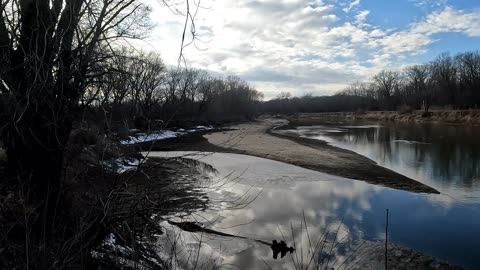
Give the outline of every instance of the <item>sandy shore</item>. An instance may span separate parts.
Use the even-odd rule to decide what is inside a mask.
[[[292,164],[309,169],[358,180],[362,180],[370,183],[407,191],[429,193],[438,193],[438,191],[417,181],[380,166],[370,159],[350,151],[338,148],[316,140],[300,138],[292,135],[269,132],[274,125],[272,121],[265,120],[232,126],[232,130],[208,134],[204,136],[208,141],[208,145],[204,142],[197,145],[189,145],[190,150],[215,151],[247,154]]]

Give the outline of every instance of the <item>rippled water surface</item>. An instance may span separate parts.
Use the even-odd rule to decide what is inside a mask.
[[[247,269],[294,269],[294,265],[303,259],[304,263],[311,258],[308,248],[316,244],[325,231],[329,231],[327,245],[334,242],[336,231],[338,230],[337,238],[342,244],[336,245],[332,252],[328,247],[323,251],[330,254],[329,265],[339,267],[353,252],[361,253],[363,241],[383,241],[384,237],[386,208],[390,210],[389,239],[394,243],[415,249],[469,269],[480,269],[480,251],[480,208],[474,199],[468,203],[445,194],[437,195],[416,194],[372,185],[366,183],[333,176],[270,160],[242,155],[217,153],[208,155],[195,155],[191,153],[167,152],[153,155],[174,156],[189,154],[188,158],[197,159],[213,166],[219,171],[212,175],[212,183],[209,194],[212,204],[209,210],[195,214],[192,218],[204,224],[207,228],[248,238],[242,239],[231,237],[214,237],[203,234],[182,234],[182,242],[190,249],[197,247],[200,239],[202,243],[201,253],[203,258],[216,258],[221,265],[232,265]],[[282,259],[273,260],[271,248],[257,240],[270,242],[274,239],[285,239],[288,245],[295,245],[297,252]]]

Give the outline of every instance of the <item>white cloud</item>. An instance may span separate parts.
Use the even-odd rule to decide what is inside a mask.
[[[367,17],[370,13],[370,11],[368,10],[364,10],[360,12],[355,16],[355,18],[357,23],[361,23],[365,21]]]
[[[354,7],[359,5],[361,1],[362,0],[354,0],[354,1],[350,3],[347,7],[342,10],[347,13],[351,11]]]
[[[438,41],[435,38],[435,34],[456,32],[463,33],[468,36],[475,37],[480,37],[480,13],[468,13],[460,10],[456,10],[451,7],[446,7],[442,10],[436,11],[430,14],[423,20],[413,24],[406,30],[393,33],[384,36],[375,42],[382,48],[372,59],[372,63],[388,65],[392,59],[399,56],[403,56],[407,53],[413,55],[424,53],[428,45]]]
[[[480,13],[467,13],[463,11],[455,9],[451,7],[447,7],[441,11],[437,11],[427,16],[425,20],[414,25],[413,30],[411,31],[428,35],[445,32],[461,32],[466,34],[470,36],[480,36]]]
[[[432,8],[445,6],[447,4],[448,0],[408,0],[413,3],[414,3],[415,6],[422,8]]]
[[[388,30],[379,25],[366,24],[368,16],[374,11],[364,10],[356,10],[353,16],[344,13],[345,17],[339,18],[339,8],[320,0],[307,2],[299,0],[253,0],[249,1],[223,0],[208,2],[208,9],[200,9],[196,21],[196,28],[202,39],[210,42],[196,44],[206,51],[190,46],[184,52],[190,66],[209,70],[218,74],[235,74],[248,80],[269,97],[274,97],[276,92],[288,90],[295,94],[309,93],[320,94],[332,93],[356,80],[365,80],[383,68],[395,67],[396,60],[424,52],[429,45],[436,41],[434,34],[448,32],[460,32],[470,36],[480,36],[480,13],[462,11],[448,7],[432,12],[424,18],[402,29]],[[161,52],[167,64],[175,65],[177,62],[184,20],[184,16],[174,16],[172,12],[154,0],[145,0],[150,2],[153,6],[152,20],[158,25],[152,34],[147,49],[153,48]],[[344,7],[350,11],[359,5],[360,0],[345,2]],[[176,7],[181,11],[185,7],[180,5]]]

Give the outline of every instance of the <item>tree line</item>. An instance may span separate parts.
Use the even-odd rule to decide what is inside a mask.
[[[122,48],[116,52],[114,56],[105,61],[100,68],[104,70],[103,74],[93,80],[80,100],[80,104],[84,109],[104,112],[108,115],[107,119],[118,120],[132,120],[136,119],[153,120],[160,120],[179,119],[219,121],[233,119],[251,119],[256,115],[258,104],[263,98],[263,94],[255,89],[246,82],[235,76],[220,77],[200,69],[190,69],[174,67],[168,68],[162,60],[160,54],[153,52],[137,52],[127,48]]]
[[[453,109],[478,109],[480,105],[480,53],[476,51],[456,54],[452,56],[448,53],[442,53],[431,62],[426,64],[408,66],[400,71],[385,70],[378,73],[368,82],[355,82],[333,96],[317,97],[309,95],[292,99],[288,94],[283,93],[273,100],[264,103],[264,110],[268,112],[281,113],[339,111],[374,110],[417,110],[422,109],[427,113],[432,106]]]
[[[158,53],[137,52],[126,48],[117,50],[97,68],[104,71],[92,80],[80,100],[82,108],[104,112],[113,120],[138,119],[187,119],[221,120],[226,119],[250,119],[263,112],[272,113],[317,112],[370,110],[415,110],[424,109],[427,113],[431,106],[456,109],[478,108],[480,101],[480,55],[478,51],[462,53],[452,56],[447,53],[440,54],[434,61],[427,64],[409,66],[400,71],[385,70],[378,73],[368,82],[356,82],[332,96],[317,97],[310,94],[299,97],[292,97],[288,92],[282,92],[273,100],[262,102],[263,94],[238,77],[230,76],[223,78],[198,69],[167,68]]]

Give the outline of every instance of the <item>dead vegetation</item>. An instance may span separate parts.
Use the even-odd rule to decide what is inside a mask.
[[[404,110],[398,112],[396,111],[378,111],[356,112],[323,113],[301,114],[297,114],[294,118],[300,119],[305,123],[318,123],[319,121],[331,119],[332,120],[362,120],[385,121],[411,122],[428,123],[428,122],[435,123],[460,124],[476,125],[480,125],[480,110],[432,110],[427,113],[423,111],[417,111],[405,108]]]
[[[114,167],[105,166],[105,161],[127,158],[145,161],[135,147],[125,147],[106,137],[92,135],[84,131],[75,131],[71,138],[67,152],[64,172],[66,176],[62,185],[61,194],[55,207],[56,211],[50,226],[45,226],[45,213],[35,211],[34,206],[28,200],[28,188],[13,179],[1,182],[0,229],[5,232],[0,241],[0,269],[88,269],[102,265],[109,267],[128,269],[127,265],[146,265],[153,270],[161,264],[148,240],[154,235],[163,233],[160,222],[165,216],[173,214],[188,214],[205,208],[209,200],[202,191],[196,187],[202,183],[201,172],[186,161],[181,159],[168,160],[156,158],[151,158],[140,167],[131,166],[123,173],[117,173]],[[113,236],[117,241],[113,248],[104,242]],[[0,164],[0,173],[4,173],[5,161]],[[119,247],[125,252],[117,255]],[[123,259],[127,258],[128,264]]]

